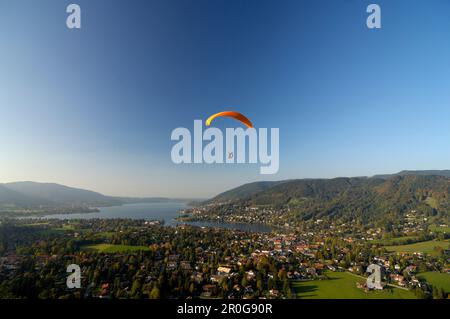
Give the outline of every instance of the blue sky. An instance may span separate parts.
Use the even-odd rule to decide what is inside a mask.
[[[0,182],[23,180],[54,182],[90,189],[113,195],[207,197],[243,183],[259,180],[316,177],[356,176],[395,172],[405,169],[448,169],[450,161],[450,35],[449,2],[445,0],[402,1],[398,0],[382,1],[347,0],[336,1],[200,0],[118,1],[25,1],[0,0]],[[179,126],[191,128],[195,119],[206,119],[210,114],[226,110],[236,110],[250,118],[256,127],[280,127],[280,171],[274,175],[259,175],[259,165],[174,165],[170,158],[170,131]],[[82,30],[68,30],[65,24],[65,8],[70,3],[80,4],[82,11]],[[366,6],[374,1],[382,8],[382,30],[369,30],[366,26]],[[232,120],[221,119],[219,125],[236,126]]]

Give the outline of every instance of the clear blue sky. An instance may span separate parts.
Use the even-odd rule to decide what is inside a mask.
[[[55,182],[94,190],[113,195],[129,195],[207,197],[246,182],[270,179],[372,175],[378,173],[390,173],[406,169],[450,169],[450,2],[445,0],[401,1],[332,0],[328,1],[200,0],[116,1],[97,0],[45,1],[0,0],[0,182],[27,180]],[[280,171],[272,176],[259,175],[258,165],[174,165],[170,158],[170,133],[177,126],[192,127],[194,119],[205,119],[213,113],[231,109],[249,116],[256,127],[280,127]],[[65,8],[70,3],[78,3],[82,10],[82,30],[67,30]],[[369,30],[366,26],[366,6],[377,2],[382,8],[382,30]]]

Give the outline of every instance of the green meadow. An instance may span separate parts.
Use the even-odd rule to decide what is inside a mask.
[[[304,299],[416,299],[415,295],[411,291],[390,286],[385,288],[381,291],[372,291],[366,292],[356,286],[357,282],[364,282],[365,279],[356,275],[345,272],[325,272],[328,279],[322,280],[294,281],[292,282],[292,286],[296,294],[297,298]]]
[[[429,231],[430,230],[437,233],[450,233],[450,227],[446,226],[443,227],[438,225],[432,225],[429,227]]]
[[[441,247],[444,249],[448,249],[450,245],[450,243],[448,240],[444,241],[436,241],[432,240],[434,241],[428,241],[405,245],[386,246],[386,250],[393,252],[406,252],[410,253],[415,252],[420,252],[434,255],[438,254],[434,247]]]
[[[31,227],[44,226],[51,224],[48,222],[36,222],[34,223],[26,224],[23,226],[27,227]]]
[[[408,241],[417,241],[419,237],[415,236],[405,236],[403,237],[399,237],[384,239],[375,239],[377,240],[370,241],[370,243],[384,245],[386,246],[391,245],[403,245],[408,243]]]
[[[442,288],[446,293],[450,293],[450,274],[437,272],[424,272],[418,274],[418,278],[423,279],[424,279],[430,284],[434,287],[438,288]]]
[[[62,226],[58,228],[54,228],[54,230],[61,231],[75,231],[76,228],[74,224],[66,224],[62,225]]]
[[[145,246],[136,246],[124,245],[104,244],[98,244],[94,245],[88,245],[81,247],[81,250],[94,252],[107,253],[121,253],[126,252],[141,251],[145,251],[149,250],[149,248]]]

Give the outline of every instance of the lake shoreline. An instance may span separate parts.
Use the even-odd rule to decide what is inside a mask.
[[[255,224],[235,223],[208,221],[183,221],[177,220],[183,210],[190,206],[187,202],[173,201],[171,202],[137,203],[125,204],[118,206],[98,207],[96,212],[54,214],[27,216],[17,216],[11,218],[26,219],[35,219],[39,220],[52,219],[66,220],[87,219],[131,219],[149,221],[160,221],[166,226],[171,226],[176,227],[182,225],[187,225],[204,228],[211,228],[232,229],[244,231],[263,233],[270,233],[274,228],[263,224]]]

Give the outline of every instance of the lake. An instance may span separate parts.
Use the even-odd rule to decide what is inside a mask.
[[[260,224],[252,224],[217,222],[185,222],[181,223],[176,221],[175,218],[179,216],[179,211],[188,207],[186,202],[175,201],[171,202],[140,203],[136,204],[126,204],[121,206],[103,207],[97,208],[101,211],[92,213],[66,214],[53,214],[40,217],[38,218],[47,219],[100,219],[123,218],[150,220],[164,220],[166,226],[175,226],[179,224],[188,224],[201,227],[209,227],[231,229],[235,229],[243,231],[258,232],[270,232],[271,228],[268,226]]]

